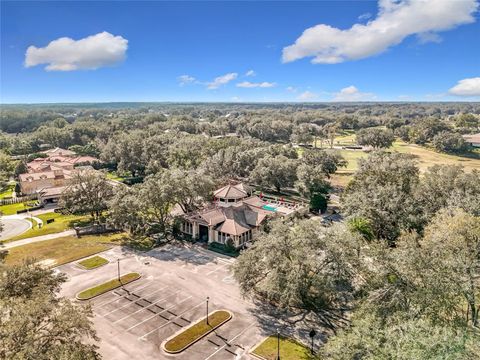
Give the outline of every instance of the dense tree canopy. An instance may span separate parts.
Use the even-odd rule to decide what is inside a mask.
[[[60,201],[60,206],[63,207],[70,212],[76,214],[90,214],[94,219],[98,219],[103,211],[107,209],[107,204],[109,200],[113,195],[113,185],[106,179],[104,175],[93,170],[83,170],[73,173],[73,180],[62,194]]]
[[[57,297],[60,286],[65,280],[64,275],[54,275],[52,271],[30,262],[20,265],[6,266],[0,264],[0,357],[7,360],[22,359],[36,359],[40,360],[63,359],[95,360],[100,358],[96,346],[85,341],[97,339],[91,320],[92,314],[90,308],[77,305],[66,299]]]
[[[378,128],[373,128],[369,129],[362,129],[358,131],[356,135],[357,143],[360,145],[370,146],[376,149],[383,148],[387,148],[392,145],[395,138],[393,132],[390,130],[385,130]]]
[[[366,219],[371,224],[372,230],[376,238],[382,239],[392,242],[400,235],[401,231],[414,229],[418,227],[420,210],[417,206],[415,194],[419,181],[419,171],[413,158],[406,154],[382,152],[377,152],[370,155],[367,159],[359,161],[359,168],[353,179],[347,187],[342,197],[343,208],[346,215],[350,217]]]
[[[279,222],[272,226],[272,231],[261,236],[252,247],[241,254],[234,266],[234,277],[239,281],[241,289],[245,294],[255,294],[282,307],[288,307],[314,313],[331,326],[339,319],[333,312],[344,306],[354,290],[353,275],[357,270],[359,239],[340,226],[327,229],[321,227],[316,220],[302,220],[293,222]]]

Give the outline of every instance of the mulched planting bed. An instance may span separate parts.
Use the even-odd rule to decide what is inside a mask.
[[[209,324],[206,323],[206,318],[199,321],[182,332],[167,341],[163,346],[164,350],[169,353],[178,353],[184,350],[194,343],[214,330],[232,318],[232,314],[229,312],[224,310],[220,310],[212,313],[208,316]]]

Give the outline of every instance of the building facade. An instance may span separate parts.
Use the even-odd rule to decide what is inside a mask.
[[[254,238],[267,218],[282,215],[286,215],[295,211],[299,208],[299,205],[268,201],[259,196],[252,195],[252,190],[246,185],[241,183],[234,185],[227,185],[215,191],[213,203],[201,210],[190,213],[184,215],[180,230],[195,239],[209,243],[215,242],[221,244],[234,246],[236,248],[241,248]]]

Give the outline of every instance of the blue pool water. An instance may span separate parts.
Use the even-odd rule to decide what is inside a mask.
[[[269,205],[265,205],[261,207],[265,210],[271,211],[274,212],[278,211],[277,210],[277,208],[275,206]]]

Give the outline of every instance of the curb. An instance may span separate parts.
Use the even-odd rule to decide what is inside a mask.
[[[87,268],[80,264],[80,262],[87,259],[91,257],[92,258],[100,255],[94,254],[87,257],[77,260],[76,265],[76,266],[82,270],[89,271],[97,269],[107,265],[111,263],[110,260],[107,259],[103,257],[101,257],[107,261],[106,263],[105,263],[92,268]]]
[[[174,355],[182,352],[202,339],[227,322],[233,318],[233,314],[229,311],[224,309],[216,310],[217,311],[224,311],[229,314],[229,318],[228,318],[219,324],[212,328],[200,337],[193,341],[188,344],[181,349],[174,351],[170,351],[165,348],[165,344],[169,341],[190,328],[203,321],[207,317],[203,317],[188,327],[180,330],[162,342],[161,347],[165,353]]]
[[[89,298],[83,299],[85,298],[79,298],[78,295],[82,292],[89,289],[91,288],[84,289],[86,290],[81,291],[75,295],[76,300],[81,301],[85,301],[93,299],[108,292],[119,288],[123,286],[131,283],[140,279],[142,276],[141,274],[137,273],[139,275],[138,278],[136,278],[125,283],[117,286],[106,291],[93,296]],[[114,279],[112,279],[105,282],[107,282],[118,279],[116,278]]]

